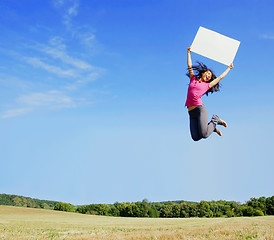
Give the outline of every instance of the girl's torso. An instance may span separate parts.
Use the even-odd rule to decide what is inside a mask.
[[[200,79],[196,78],[196,76],[194,76],[190,79],[190,83],[188,89],[187,98],[185,106],[187,106],[189,112],[190,111],[194,109],[198,106],[203,105],[201,98],[204,93],[209,89],[209,84],[211,83],[201,81]]]

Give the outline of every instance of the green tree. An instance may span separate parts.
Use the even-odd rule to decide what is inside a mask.
[[[199,217],[213,217],[213,213],[210,208],[209,203],[205,201],[201,201],[198,206],[199,210]]]
[[[112,216],[120,216],[120,212],[116,207],[115,205],[112,205],[110,208],[109,214]]]
[[[210,201],[212,202],[208,202],[210,207],[210,209],[212,212],[214,217],[218,216],[217,215],[217,212],[221,211],[220,210],[218,203],[214,201]]]
[[[134,204],[133,205],[133,215],[136,217],[148,217],[149,215],[149,203],[147,201],[143,200],[142,202],[137,202]]]
[[[198,204],[196,203],[189,203],[189,216],[192,217],[198,217],[199,213]]]
[[[264,216],[264,214],[261,210],[255,209],[253,214],[255,215],[253,216]]]
[[[41,208],[46,209],[50,209],[50,206],[46,203],[45,202],[41,204]]]
[[[60,211],[64,211],[71,212],[72,210],[72,205],[68,203],[66,203],[60,202],[56,204],[54,208],[54,210]]]
[[[248,216],[247,209],[248,208],[246,204],[242,204],[239,209],[238,217],[239,216]]]
[[[180,209],[181,207],[180,213],[180,217],[183,218],[188,218],[189,216],[190,209],[188,203],[184,202],[180,204]]]
[[[111,208],[110,207],[108,204],[93,204],[95,205],[94,210],[100,215],[108,216]]]
[[[149,206],[148,213],[149,217],[154,218],[158,218],[160,214],[158,210],[157,211],[157,207],[153,204],[150,204]]]
[[[181,212],[181,206],[178,204],[173,204],[172,207],[172,217],[178,218],[179,216],[180,218]]]
[[[234,212],[231,210],[227,210],[226,212],[226,216],[229,218],[234,217]]]
[[[247,215],[248,216],[254,216],[254,214],[255,212],[253,207],[249,206],[247,206],[247,211],[246,209]]]
[[[274,196],[267,198],[266,199],[266,214],[270,215],[274,215]]]
[[[172,204],[164,204],[161,209],[160,212],[160,217],[164,217],[166,218],[170,217],[169,218],[173,217],[172,210]]]
[[[250,201],[247,202],[247,205],[251,207],[255,210],[259,210],[263,212],[265,215],[266,213],[266,199],[265,197],[261,197],[257,199],[255,198],[251,198]]]
[[[117,210],[118,210],[120,215],[118,216],[122,216],[124,217],[128,216],[129,213],[127,212],[129,211],[128,207],[129,203],[120,203],[116,202],[114,205]]]
[[[13,202],[15,206],[19,206],[21,201],[21,200],[17,195],[14,199],[13,197]]]

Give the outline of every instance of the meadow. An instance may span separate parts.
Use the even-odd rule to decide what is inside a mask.
[[[274,216],[252,217],[222,218],[136,218],[114,217],[87,215],[77,213],[61,212],[49,210],[7,206],[0,206],[0,239],[152,239],[248,239],[274,239]]]

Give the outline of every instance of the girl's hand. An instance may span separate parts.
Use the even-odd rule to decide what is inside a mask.
[[[192,52],[191,51],[191,45],[187,50],[188,53]]]
[[[229,66],[230,70],[231,69],[234,67],[232,62]]]

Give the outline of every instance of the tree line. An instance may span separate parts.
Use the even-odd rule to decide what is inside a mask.
[[[63,202],[43,200],[35,199],[21,196],[4,194],[0,194],[0,205],[6,205],[26,207],[49,209],[61,211],[74,212],[85,214],[122,217],[147,217],[156,218],[160,217],[165,218],[177,218],[200,217],[229,217],[252,216],[274,215],[274,196],[266,198],[267,197],[252,198],[247,202],[242,204],[234,201],[226,201],[222,200],[218,201],[200,201],[199,203],[195,202],[180,201],[168,202],[159,202],[153,203],[146,200],[131,203],[127,202],[110,204],[94,204],[78,206]]]
[[[15,195],[5,194],[0,194],[0,205],[18,206],[21,207],[39,208],[46,209],[51,209],[53,210],[58,201],[53,201],[36,199],[32,198]]]
[[[199,203],[182,201],[174,202],[151,203],[146,200],[140,202],[128,203],[130,202],[109,204],[94,204],[79,206],[76,208],[75,212],[86,214],[109,216],[134,217],[147,217],[156,218],[160,217],[165,218],[177,218],[200,217],[230,217],[255,216],[274,215],[274,196],[267,198],[263,197],[257,198],[251,198],[250,200],[243,204],[233,201],[226,201],[222,200],[218,201],[200,201]],[[60,203],[53,209],[58,210],[64,209],[61,211],[72,211],[73,207]],[[67,207],[67,210],[63,210]]]

